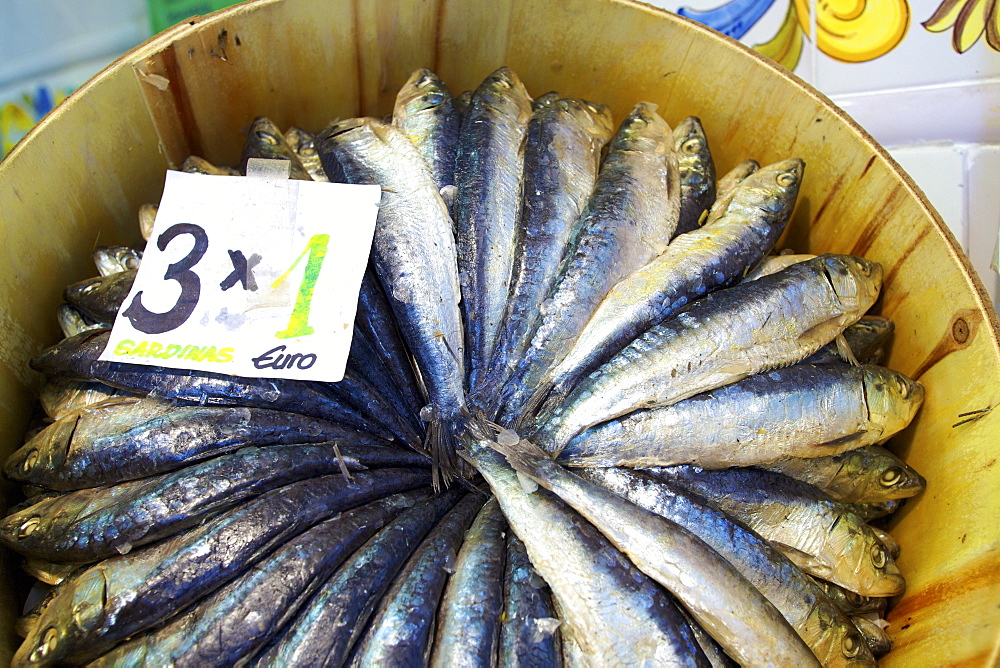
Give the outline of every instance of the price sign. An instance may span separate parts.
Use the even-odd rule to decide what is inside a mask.
[[[159,210],[134,285],[118,313],[103,360],[208,371],[240,376],[286,378],[335,382],[342,379],[350,346],[360,284],[370,251],[381,191],[377,185],[351,185],[287,180],[288,162],[251,160],[247,178],[168,172]]]

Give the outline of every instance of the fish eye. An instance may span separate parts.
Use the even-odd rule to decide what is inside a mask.
[[[38,450],[32,450],[26,457],[23,464],[23,469],[26,471],[30,471],[34,467],[37,462],[39,455]]]
[[[264,131],[258,131],[254,134],[260,139],[266,143],[273,145],[277,145],[278,141],[276,137],[272,134],[268,132]]]
[[[42,660],[50,654],[55,649],[58,636],[58,632],[55,627],[51,627],[46,630],[41,642],[31,654],[30,659],[35,662]]]
[[[865,601],[863,596],[853,591],[845,590],[845,596],[848,602],[852,605],[858,607],[862,605]]]
[[[880,569],[886,566],[888,559],[886,552],[883,546],[879,545],[874,545],[871,551],[871,556],[872,562],[875,567]]]
[[[703,143],[700,138],[695,137],[686,141],[682,146],[682,152],[689,154],[695,154],[702,150]]]
[[[41,521],[39,517],[35,516],[25,521],[19,528],[19,538],[24,538],[30,536],[39,526]]]
[[[776,180],[778,184],[785,187],[789,187],[797,183],[798,179],[794,172],[783,172],[777,176]]]
[[[902,476],[902,470],[898,467],[892,467],[885,470],[880,477],[879,481],[883,486],[890,487],[898,483]]]
[[[845,635],[842,641],[842,652],[845,657],[850,658],[854,658],[858,656],[861,651],[861,641],[854,633]]]
[[[316,152],[314,148],[310,146],[306,146],[308,147],[304,147],[300,150],[300,154],[306,156],[310,156],[315,155]]]
[[[900,379],[896,379],[897,388],[898,392],[903,399],[907,399],[910,395],[910,389],[909,385]]]

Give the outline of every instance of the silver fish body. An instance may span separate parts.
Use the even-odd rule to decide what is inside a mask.
[[[674,239],[660,255],[622,280],[606,296],[560,364],[548,374],[543,384],[552,384],[555,395],[562,397],[586,374],[621,350],[639,334],[711,291],[735,283],[771,249],[784,229],[794,207],[804,166],[801,160],[793,159],[774,164],[757,172],[740,183],[733,194],[733,204],[726,215],[711,223]]]
[[[597,483],[647,510],[674,522],[695,534],[726,559],[779,610],[824,666],[874,666],[874,662],[850,621],[810,578],[801,572],[795,565],[753,532],[712,507],[701,498],[683,489],[639,472],[612,468],[600,468],[583,471],[582,477]]]
[[[445,585],[468,528],[483,505],[483,498],[477,494],[470,494],[461,500],[431,531],[414,553],[378,606],[367,629],[357,643],[350,661],[351,666],[418,665],[429,662],[436,613]]]
[[[388,470],[356,473],[349,483],[340,475],[319,477],[284,486],[229,511],[193,529],[151,546],[108,559],[92,566],[60,585],[59,591],[15,655],[14,666],[52,665],[64,661],[80,662],[91,660],[131,635],[154,626],[239,575],[258,558],[286,540],[336,513],[392,494],[428,486],[430,478],[427,472]]]
[[[522,213],[517,230],[512,282],[506,310],[481,393],[492,395],[500,388],[516,367],[536,328],[542,307],[554,284],[568,244],[597,178],[602,148],[610,138],[612,130],[610,113],[604,106],[573,99],[552,99],[536,105],[527,129],[524,162],[525,166]]]
[[[665,250],[676,226],[679,213],[679,181],[670,128],[656,112],[656,104],[638,103],[622,123],[608,147],[594,190],[577,224],[559,274],[549,296],[542,305],[540,323],[516,372],[503,389],[498,405],[503,408],[501,423],[510,424],[522,416],[525,406],[544,373],[552,366],[559,363],[609,291],[621,280]]]
[[[726,214],[729,205],[736,186],[759,169],[760,165],[756,160],[750,159],[739,164],[720,178],[716,186],[716,197],[703,224],[707,224]]]
[[[694,534],[676,523],[637,506],[613,493],[564,469],[527,441],[508,448],[498,445],[514,467],[552,492],[587,519],[644,573],[671,592],[703,628],[735,659],[744,665],[818,666],[814,654],[772,603],[729,562]]]
[[[483,506],[466,535],[456,559],[438,610],[435,638],[429,665],[433,668],[445,668],[452,666],[492,665],[497,654],[503,605],[503,577],[505,557],[504,534],[508,527],[498,503],[494,497]]]
[[[908,425],[923,401],[923,386],[898,373],[881,367],[865,366],[799,364],[758,374],[671,405],[642,410],[596,425],[573,438],[559,454],[560,461],[571,466],[620,466],[641,467],[691,464],[710,469],[744,466],[766,465],[788,457],[810,458],[827,457],[883,441]],[[802,461],[800,469],[809,471],[808,461]]]
[[[504,579],[504,609],[498,663],[502,668],[560,668],[562,664],[562,652],[559,628],[561,624],[553,605],[550,592],[544,581],[531,564],[523,543],[512,531],[507,534],[507,549]]]
[[[656,470],[658,474],[706,498],[728,514],[752,528],[807,573],[828,580],[857,593],[869,596],[892,596],[902,593],[905,583],[884,545],[849,505],[833,501],[818,495],[807,485],[781,475],[760,469],[738,468],[714,471],[682,466]]]
[[[881,285],[881,266],[854,256],[826,255],[750,283],[712,293],[684,311],[649,330],[579,383],[563,404],[542,421],[533,438],[547,450],[557,452],[573,437],[590,426],[642,408],[670,405],[691,396],[736,381],[754,373],[798,362],[831,340],[872,306]]]
[[[374,264],[382,285],[390,286],[387,295],[408,348],[415,358],[433,409],[428,431],[432,454],[449,469],[453,466],[453,446],[448,444],[449,432],[465,412],[463,327],[459,307],[461,297],[455,246],[450,215],[434,183],[429,169],[412,143],[396,128],[372,119],[358,119],[328,128],[322,137],[320,150],[325,166],[330,159],[338,160],[351,183],[377,183],[384,188],[373,243]]]
[[[531,113],[531,99],[519,78],[507,68],[500,68],[482,82],[473,95],[460,131],[455,171],[456,198],[454,206],[459,267],[462,289],[462,311],[466,329],[468,385],[474,388],[489,361],[496,342],[510,286],[517,226],[521,211],[521,194],[524,169],[524,140]]]
[[[674,665],[707,667],[708,663],[689,628],[660,588],[637,569],[590,524],[545,489],[526,492],[515,472],[499,454],[480,444],[474,444],[469,455],[494,492],[512,529],[523,542],[533,566],[549,585],[561,624],[559,628],[564,651],[571,654],[567,665]]]

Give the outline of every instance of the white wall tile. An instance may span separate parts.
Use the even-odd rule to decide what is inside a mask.
[[[1000,308],[1000,275],[989,266],[996,250],[1000,231],[1000,145],[970,147],[967,152],[968,235],[969,233],[968,255],[993,300],[994,308]]]
[[[952,231],[963,248],[968,248],[968,233],[966,217],[965,160],[965,148],[954,145],[924,145],[899,147],[888,150],[921,189]]]

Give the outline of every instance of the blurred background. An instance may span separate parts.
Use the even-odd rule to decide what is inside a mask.
[[[917,182],[948,224],[982,278],[996,308],[1000,301],[1000,277],[995,270],[1000,229],[1000,7],[1000,0],[649,0],[650,4],[672,11],[724,32],[784,66],[824,93],[851,115],[886,148]],[[7,152],[36,122],[73,90],[113,60],[152,35],[180,21],[237,3],[224,0],[0,0],[0,157]]]

